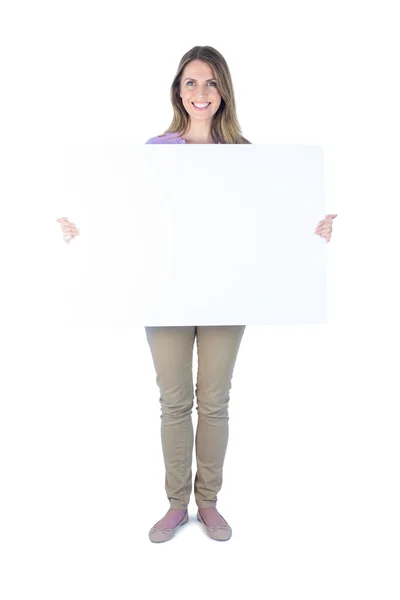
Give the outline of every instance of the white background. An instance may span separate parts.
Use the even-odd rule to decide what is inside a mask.
[[[194,4],[186,2],[146,3],[136,10],[133,2],[34,2],[3,2],[0,15],[1,88],[1,254],[0,557],[1,565],[0,594],[4,599],[173,598],[182,591],[192,598],[217,598],[233,594],[277,599],[399,599],[399,524],[399,266],[399,95],[397,83],[399,44],[396,2],[300,1]],[[239,120],[244,136],[254,143],[317,144],[324,148],[327,213],[338,213],[328,247],[328,325],[308,327],[250,327],[245,330],[235,369],[230,399],[230,436],[218,508],[234,529],[232,539],[223,545],[208,538],[196,520],[194,499],[189,507],[191,520],[170,543],[150,544],[147,531],[167,511],[160,437],[159,392],[144,330],[67,331],[61,327],[45,328],[36,302],[50,264],[56,279],[66,285],[71,246],[64,244],[56,218],[66,216],[79,225],[78,211],[55,216],[49,223],[37,219],[43,204],[58,201],[63,173],[63,149],[66,143],[143,142],[167,129],[173,116],[168,93],[181,56],[196,44],[213,45],[226,57],[233,79]],[[39,247],[44,270],[36,260]]]

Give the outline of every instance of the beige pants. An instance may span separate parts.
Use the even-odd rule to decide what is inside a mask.
[[[193,377],[192,373],[194,340],[197,336],[198,370],[196,391],[198,419],[196,442],[197,471],[194,483],[195,500],[198,507],[216,507],[217,495],[222,486],[223,465],[228,441],[228,405],[234,366],[246,326],[178,326],[174,327],[145,327],[146,333],[156,372],[156,381],[160,391],[161,417],[161,437],[165,468],[165,489],[172,509],[187,509],[192,491],[192,458],[194,435],[191,415],[194,397]]]

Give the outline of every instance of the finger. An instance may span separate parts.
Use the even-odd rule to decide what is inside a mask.
[[[333,219],[337,217],[337,214],[327,214],[325,218],[318,223],[318,225],[320,225],[326,223],[330,223]]]

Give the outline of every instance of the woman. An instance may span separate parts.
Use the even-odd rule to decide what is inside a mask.
[[[157,376],[156,380],[160,390],[161,418],[161,436],[165,467],[165,487],[170,506],[165,516],[151,528],[149,535],[151,542],[163,542],[172,538],[177,528],[188,521],[187,509],[192,489],[192,456],[194,437],[191,417],[194,395],[192,372],[193,347],[196,337],[199,363],[196,389],[198,420],[195,444],[196,448],[197,470],[194,482],[194,494],[198,509],[197,518],[204,526],[209,536],[216,540],[229,540],[232,529],[216,508],[218,494],[222,485],[223,464],[228,442],[228,404],[234,367],[245,326],[193,326],[189,327],[145,327],[146,334]],[[171,87],[171,98],[174,114],[170,127],[161,135],[147,140],[147,144],[165,143],[198,144],[221,143],[241,144],[250,142],[242,136],[237,117],[232,81],[226,61],[218,51],[208,46],[196,46],[183,56]],[[337,215],[329,215],[317,225],[315,232],[329,241],[332,229],[332,220]],[[67,241],[80,232],[66,219],[59,219]]]

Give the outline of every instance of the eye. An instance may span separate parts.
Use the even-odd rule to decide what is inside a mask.
[[[215,81],[211,81],[213,82],[209,82],[209,84],[215,86],[217,85]],[[187,85],[195,83],[192,81],[188,81],[186,84]]]

